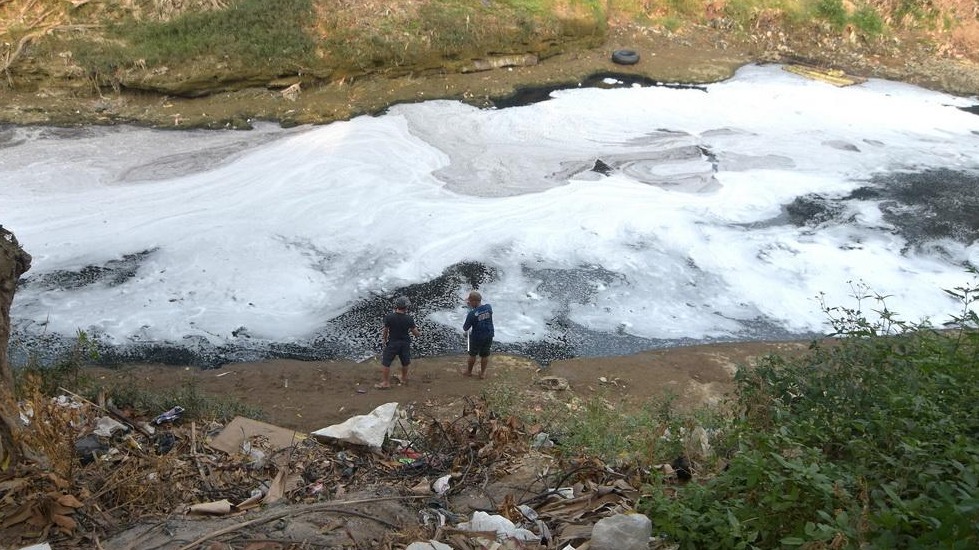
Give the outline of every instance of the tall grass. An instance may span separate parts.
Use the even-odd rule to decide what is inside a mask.
[[[113,28],[115,34],[129,43],[133,54],[151,64],[192,59],[202,57],[220,60],[235,59],[246,65],[292,65],[305,62],[315,49],[313,41],[304,29],[313,14],[311,0],[277,0],[273,2],[262,0],[239,0],[226,9],[182,14],[169,21],[150,22],[138,24],[128,21]]]
[[[138,66],[164,66],[201,63],[213,65],[223,64],[235,68],[267,68],[296,70],[311,63],[315,50],[315,42],[306,29],[313,19],[312,0],[278,0],[271,2],[260,0],[237,0],[224,9],[204,11],[185,11],[168,20],[137,20],[127,13],[103,22],[106,32],[99,34],[85,33],[54,36],[46,48],[52,52],[70,51],[75,62],[84,68],[92,78],[110,79],[116,70]]]

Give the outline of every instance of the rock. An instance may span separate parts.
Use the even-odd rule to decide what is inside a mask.
[[[110,437],[114,432],[119,431],[125,432],[129,430],[125,425],[109,417],[101,417],[98,418],[94,432],[95,435],[103,437]]]
[[[478,72],[507,67],[522,66],[530,66],[537,65],[539,61],[538,56],[533,54],[518,54],[514,55],[505,55],[473,60],[471,65],[463,68],[461,72]]]
[[[531,448],[535,449],[548,448],[553,447],[554,443],[547,432],[539,432],[534,438],[531,444]]]
[[[537,384],[547,389],[555,391],[563,391],[569,389],[569,382],[565,378],[554,376],[546,376],[538,380]]]

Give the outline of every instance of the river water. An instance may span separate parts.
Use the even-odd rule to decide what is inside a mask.
[[[98,342],[106,360],[145,360],[208,365],[267,357],[360,358],[377,351],[380,318],[396,295],[407,295],[425,335],[415,343],[419,356],[460,352],[465,292],[477,286],[495,310],[498,350],[528,355],[544,363],[560,357],[619,354],[691,343],[809,337],[830,331],[825,306],[879,307],[854,295],[880,293],[903,320],[940,323],[962,308],[943,291],[971,282],[966,268],[979,262],[979,102],[877,79],[843,89],[788,73],[777,66],[746,66],[726,81],[700,87],[644,85],[607,79],[597,85],[556,91],[521,105],[484,110],[447,100],[394,106],[380,116],[294,129],[259,123],[253,131],[168,131],[126,127],[5,127],[0,132],[0,220],[35,258],[12,305],[14,359],[66,349],[80,330]]]

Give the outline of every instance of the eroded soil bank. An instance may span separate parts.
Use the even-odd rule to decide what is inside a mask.
[[[478,106],[490,106],[524,88],[573,86],[596,73],[610,72],[672,83],[706,83],[727,79],[741,65],[756,62],[799,63],[840,70],[856,76],[898,80],[964,96],[979,94],[979,64],[963,55],[940,55],[924,43],[894,38],[869,44],[839,36],[788,36],[776,30],[757,29],[747,37],[705,26],[690,27],[678,35],[650,27],[621,26],[612,28],[603,46],[564,53],[521,64],[465,73],[428,71],[423,75],[387,77],[383,71],[357,80],[333,82],[316,86],[283,88],[259,87],[195,98],[184,98],[126,91],[83,94],[54,80],[37,91],[0,90],[0,123],[57,125],[114,124],[126,123],[165,128],[226,128],[247,129],[254,120],[278,121],[285,126],[326,123],[381,111],[392,104],[445,98],[460,100]],[[634,65],[613,64],[611,52],[624,48],[636,50],[641,60]]]

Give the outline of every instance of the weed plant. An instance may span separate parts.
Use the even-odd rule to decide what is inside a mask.
[[[727,467],[713,477],[681,487],[673,499],[652,490],[640,506],[661,530],[685,548],[978,548],[979,542],[979,419],[975,413],[979,392],[979,319],[973,309],[979,289],[975,282],[946,292],[964,306],[944,330],[938,331],[925,322],[903,322],[886,304],[887,297],[857,288],[857,307],[824,308],[838,338],[827,344],[814,344],[807,356],[790,360],[773,355],[751,368],[741,368],[737,374],[739,415],[729,428]]]
[[[84,375],[82,368],[86,363],[98,360],[99,356],[97,347],[84,331],[78,331],[74,342],[70,350],[48,365],[44,364],[35,356],[29,357],[26,365],[14,370],[16,390],[17,395],[25,396],[35,394],[50,396],[58,395],[59,389],[63,387],[75,388],[87,384],[88,380]]]
[[[869,37],[876,37],[882,35],[885,29],[883,20],[878,12],[872,6],[866,5],[862,5],[854,12],[850,18],[856,28],[860,30],[865,35]]]
[[[815,14],[821,19],[829,23],[834,30],[840,30],[846,25],[848,18],[847,10],[843,4],[842,0],[817,0],[815,7]]]
[[[615,406],[606,396],[596,396],[586,401],[580,409],[551,428],[560,434],[560,446],[562,450],[595,457],[618,466],[634,466],[643,468],[671,462],[678,457],[693,454],[687,448],[690,443],[690,435],[697,426],[713,432],[723,418],[715,411],[706,409],[690,412],[679,412],[675,405],[675,396],[667,395],[662,399],[648,402],[637,410],[626,407]]]
[[[117,407],[126,407],[141,412],[150,418],[177,406],[183,407],[184,411],[181,418],[226,423],[238,415],[258,420],[266,420],[267,416],[261,409],[244,403],[233,397],[215,395],[206,393],[196,383],[188,382],[177,388],[160,391],[140,389],[134,384],[122,384],[106,389]]]
[[[43,364],[33,356],[25,366],[14,370],[18,396],[37,402],[64,394],[65,390],[93,402],[98,402],[103,398],[110,399],[116,407],[131,409],[144,416],[153,417],[176,406],[184,408],[183,419],[226,422],[239,415],[263,421],[267,415],[260,409],[246,404],[232,397],[207,394],[196,384],[189,382],[175,389],[159,390],[143,389],[132,379],[110,386],[105,386],[86,374],[85,366],[99,361],[97,346],[84,331],[79,331],[71,350],[50,364]]]

